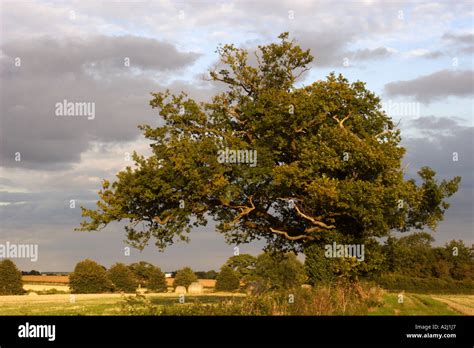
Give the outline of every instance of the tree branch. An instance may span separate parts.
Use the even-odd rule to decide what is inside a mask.
[[[340,119],[336,116],[331,117],[337,122],[340,128],[344,129],[344,125],[343,124],[351,115],[351,113],[348,114],[348,115],[341,120],[338,120]]]
[[[314,237],[310,235],[305,235],[291,236],[285,231],[278,230],[273,228],[270,228],[270,231],[277,234],[282,235],[287,239],[290,240],[295,241],[293,240],[307,239],[311,240],[315,238]]]
[[[170,220],[171,216],[172,215],[168,215],[167,217],[162,220],[159,216],[154,217],[153,220],[157,222],[161,225],[164,225]]]
[[[296,203],[295,202],[294,206],[298,214],[304,218],[312,222],[312,223],[325,229],[333,229],[337,227],[333,225],[328,225],[320,221],[315,218],[308,215],[302,212]]]
[[[255,209],[255,206],[253,202],[253,196],[249,196],[249,201],[251,205],[249,208],[249,206],[237,205],[239,206],[234,206],[226,204],[228,206],[235,209],[240,209],[241,211],[241,213],[229,224],[233,225],[234,224],[244,216],[247,215]]]

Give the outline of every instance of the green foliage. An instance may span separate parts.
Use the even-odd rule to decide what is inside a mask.
[[[216,279],[218,274],[219,273],[214,270],[209,270],[211,271],[201,271],[195,272],[196,276],[200,279]]]
[[[296,257],[294,253],[280,254],[263,253],[257,257],[256,266],[255,270],[253,274],[255,280],[264,284],[267,289],[287,289],[301,285],[306,279],[303,265]]]
[[[240,255],[235,255],[229,258],[225,264],[227,266],[231,268],[236,274],[239,279],[244,279],[250,275],[254,272],[257,259],[253,256],[249,254],[238,254]]]
[[[313,289],[306,289],[296,288],[283,291],[270,291],[258,296],[250,296],[223,301],[214,304],[205,304],[198,302],[187,304],[174,304],[162,306],[156,306],[144,296],[140,295],[127,297],[122,304],[122,314],[147,315],[182,316],[214,316],[218,315],[231,316],[235,315],[241,316],[300,315],[364,315],[368,313],[369,308],[375,308],[383,304],[382,298],[383,293],[380,288],[368,286],[364,284],[357,284],[340,282],[331,286],[320,287]]]
[[[134,274],[138,281],[141,287],[143,287],[153,291],[160,292],[167,290],[165,276],[161,269],[149,263],[144,261],[140,261],[140,262],[129,265],[129,267]]]
[[[152,304],[150,300],[145,296],[141,294],[137,293],[132,296],[124,296],[123,300],[120,304],[120,311],[122,315],[135,315],[146,316],[157,315],[160,313],[158,307]]]
[[[457,280],[470,279],[474,279],[474,247],[469,248],[465,246],[463,241],[459,240],[457,241],[453,240],[445,245],[445,248],[440,250],[439,254],[442,261],[444,261],[449,269],[449,274],[453,279]]]
[[[178,286],[183,286],[187,288],[192,282],[196,282],[198,279],[190,267],[185,267],[177,272],[173,284],[174,289]]]
[[[22,275],[20,271],[12,261],[8,259],[4,259],[6,260],[0,261],[0,295],[17,295],[25,293],[23,289]]]
[[[178,240],[187,240],[191,227],[206,226],[208,216],[219,222],[217,228],[230,243],[245,243],[257,239],[266,239],[268,250],[301,251],[331,232],[364,242],[371,238],[388,236],[392,230],[404,232],[412,229],[435,228],[449,206],[446,200],[457,191],[460,178],[438,182],[432,169],[423,166],[418,173],[421,181],[405,180],[401,164],[405,149],[400,146],[400,133],[391,119],[382,109],[380,99],[360,81],[351,83],[341,75],[329,74],[327,78],[298,87],[295,83],[300,75],[308,69],[313,57],[284,33],[279,36],[279,42],[257,47],[257,64],[252,66],[247,60],[249,51],[225,44],[217,49],[222,69],[210,72],[211,79],[225,84],[227,89],[213,98],[210,103],[199,103],[182,93],[175,96],[168,91],[152,93],[151,107],[158,110],[165,123],[157,127],[140,125],[144,135],[152,144],[153,154],[147,158],[134,153],[135,166],[118,172],[115,182],[104,181],[96,209],[82,208],[84,220],[79,229],[85,231],[99,230],[114,221],[126,220],[127,241],[139,248],[144,248],[152,238],[161,250]],[[218,151],[225,149],[257,150],[259,160],[256,166],[218,162]]]
[[[24,273],[27,275],[41,275],[41,274],[40,272],[35,270],[32,270],[29,272]]]
[[[154,267],[150,272],[148,281],[146,285],[147,289],[151,291],[158,292],[166,292],[167,290],[166,280],[165,275],[161,270],[159,267]]]
[[[352,238],[332,232],[305,247],[305,268],[309,284],[314,284],[330,282],[340,279],[356,280],[360,278],[372,279],[384,271],[384,267],[385,257],[383,253],[382,247],[374,238],[360,239]],[[339,244],[361,244],[364,248],[364,261],[359,261],[354,258],[326,257],[326,246],[332,246],[333,241]]]
[[[240,282],[239,278],[236,274],[229,266],[224,265],[221,269],[221,270],[217,278],[215,287],[216,291],[231,291],[238,290],[240,286]]]
[[[418,278],[428,278],[433,277],[438,278],[459,280],[470,279],[474,278],[474,252],[472,248],[468,248],[462,241],[452,241],[446,244],[445,247],[438,247],[434,248],[430,245],[434,240],[430,234],[421,232],[399,238],[389,237],[383,248],[386,258],[386,271],[413,277]]]
[[[125,264],[121,263],[117,263],[108,270],[107,275],[110,280],[114,286],[115,290],[126,292],[135,292],[138,286],[138,281],[133,273]]]
[[[104,267],[89,259],[86,259],[78,263],[75,267],[74,272],[69,275],[69,284],[72,293],[101,293],[113,291],[113,285],[107,276],[107,273]]]
[[[420,278],[399,274],[387,274],[382,276],[376,281],[380,286],[388,290],[397,291],[402,291],[422,293],[448,293],[455,294],[459,293],[474,294],[474,281],[471,279],[466,279],[462,281],[454,280],[449,278],[441,279],[432,277],[426,278]]]

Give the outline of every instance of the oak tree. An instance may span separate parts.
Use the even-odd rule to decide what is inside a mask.
[[[185,93],[175,95],[168,91],[152,93],[151,107],[157,109],[164,122],[161,126],[144,125],[138,126],[150,142],[153,153],[148,158],[134,152],[135,165],[119,172],[114,183],[104,180],[96,209],[82,208],[84,218],[80,230],[89,231],[98,230],[115,221],[126,221],[127,241],[134,246],[143,249],[152,239],[160,250],[178,240],[187,240],[192,227],[205,226],[211,218],[217,222],[217,230],[224,234],[229,243],[246,243],[256,239],[266,239],[267,250],[293,251],[299,252],[314,244],[325,242],[331,235],[348,241],[362,243],[372,238],[387,236],[393,231],[403,232],[429,227],[434,229],[449,205],[445,200],[456,192],[460,178],[438,181],[432,168],[424,167],[419,171],[419,180],[405,179],[402,161],[405,150],[400,144],[401,137],[395,123],[381,108],[381,100],[360,81],[350,83],[345,77],[331,73],[326,79],[304,84],[298,81],[310,67],[314,57],[283,33],[279,37],[279,42],[259,46],[255,52],[229,45],[219,46],[220,64],[209,73],[210,79],[225,84],[227,89],[213,97],[211,102],[197,102]],[[219,153],[226,150],[256,151],[256,165],[235,160],[221,163]]]

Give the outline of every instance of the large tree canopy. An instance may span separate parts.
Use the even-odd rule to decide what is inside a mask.
[[[219,46],[220,67],[210,72],[210,79],[227,84],[227,90],[213,97],[212,102],[197,102],[183,93],[173,96],[169,91],[154,93],[150,105],[158,110],[165,123],[161,127],[139,126],[149,140],[154,154],[147,158],[134,153],[135,166],[119,172],[115,182],[104,181],[96,211],[82,208],[85,218],[79,229],[89,231],[101,229],[111,222],[125,220],[128,242],[141,249],[152,239],[160,250],[177,240],[187,240],[192,226],[206,225],[209,217],[218,222],[217,229],[225,235],[229,243],[244,243],[256,239],[265,239],[269,249],[301,251],[305,246],[336,234],[361,240],[388,235],[392,230],[405,231],[427,227],[434,229],[448,207],[447,198],[456,192],[460,179],[437,182],[434,171],[426,167],[419,171],[421,181],[405,180],[401,161],[405,151],[399,144],[400,134],[392,121],[381,108],[380,99],[359,81],[351,83],[341,75],[330,74],[326,80],[299,87],[295,85],[298,78],[308,69],[313,58],[308,50],[304,51],[285,33],[279,36],[280,42],[258,47],[255,53],[229,45]],[[220,163],[219,150],[251,150],[257,153],[256,165],[244,163]],[[249,54],[254,54],[255,64],[250,64]]]

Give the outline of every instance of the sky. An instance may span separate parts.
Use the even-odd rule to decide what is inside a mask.
[[[462,239],[469,245],[474,243],[473,205],[474,185],[473,145],[474,43],[474,6],[472,1],[407,2],[403,1],[83,1],[1,1],[0,9],[0,243],[38,244],[38,260],[16,259],[16,263],[22,270],[71,271],[79,260],[90,258],[108,267],[115,262],[129,263],[143,260],[154,263],[168,272],[189,265],[198,270],[218,269],[235,251],[235,245],[228,245],[212,224],[192,231],[190,243],[177,243],[160,253],[152,244],[142,252],[132,249],[127,255],[123,224],[112,224],[100,232],[74,232],[81,220],[80,206],[94,207],[102,179],[113,180],[117,172],[130,165],[129,154],[135,151],[145,155],[150,153],[149,146],[137,128],[138,124],[163,125],[157,111],[149,107],[150,93],[169,89],[174,92],[184,91],[197,100],[206,100],[223,89],[222,85],[206,81],[203,77],[217,61],[216,46],[231,43],[251,50],[260,45],[276,41],[279,34],[286,31],[305,49],[309,49],[315,58],[310,71],[298,85],[305,85],[326,77],[331,72],[342,73],[351,81],[361,80],[380,97],[387,113],[398,123],[407,152],[405,159],[407,178],[414,177],[419,168],[426,165],[432,167],[440,178],[462,177],[460,189],[450,201],[451,207],[433,235],[438,246],[452,239]],[[95,117],[57,117],[56,104],[64,101],[95,103]],[[261,241],[239,246],[239,252],[257,255],[264,245]]]

